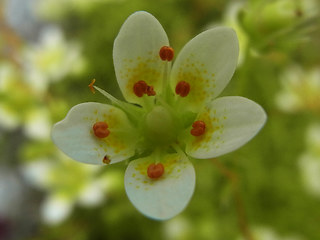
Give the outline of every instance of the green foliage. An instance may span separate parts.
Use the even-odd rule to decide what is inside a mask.
[[[62,119],[72,105],[87,101],[105,102],[105,98],[97,93],[93,95],[87,87],[93,77],[97,79],[97,85],[103,88],[116,97],[122,97],[115,78],[112,59],[113,42],[124,20],[134,11],[145,10],[153,14],[163,25],[176,52],[191,38],[209,26],[217,24],[225,25],[230,23],[225,22],[227,10],[232,4],[239,4],[239,10],[233,16],[248,40],[243,50],[244,58],[223,95],[240,95],[251,99],[260,104],[267,112],[268,120],[262,131],[244,147],[218,159],[226,168],[237,176],[237,188],[234,188],[234,181],[211,160],[193,160],[197,175],[197,184],[194,196],[186,210],[179,216],[166,222],[158,222],[146,218],[136,211],[127,198],[122,183],[117,185],[117,190],[105,191],[106,200],[99,205],[89,208],[77,203],[67,219],[55,225],[49,225],[38,220],[36,231],[22,238],[35,240],[74,239],[72,240],[118,239],[212,239],[235,240],[244,238],[238,221],[244,221],[249,230],[254,233],[256,240],[265,239],[262,232],[256,231],[260,226],[268,229],[281,239],[316,240],[320,238],[319,221],[320,211],[319,204],[320,198],[309,192],[303,180],[299,162],[300,156],[307,151],[306,140],[306,131],[309,125],[320,122],[320,105],[316,104],[313,109],[306,106],[298,111],[286,112],[277,105],[276,98],[282,88],[283,72],[292,65],[298,65],[305,71],[320,66],[320,42],[319,5],[318,1],[282,0],[265,1],[259,0],[243,1],[175,0],[152,1],[144,0],[107,0],[82,2],[74,0],[64,5],[59,1],[47,0],[48,6],[54,6],[51,12],[42,8],[39,21],[56,25],[61,29],[67,43],[78,43],[81,47],[81,55],[85,63],[78,71],[69,70],[56,81],[45,75],[49,86],[42,92],[34,90],[35,84],[28,83],[28,78],[22,65],[17,65],[7,57],[1,57],[0,68],[0,109],[10,109],[0,114],[8,119],[16,119],[16,125],[1,123],[0,127],[1,165],[7,164],[18,152],[18,160],[9,165],[17,169],[28,163],[38,161],[42,158],[48,159],[52,162],[58,162],[62,159],[48,137],[35,139],[29,136],[24,129],[28,128],[27,116],[31,111],[45,108],[48,112],[50,125]],[[78,191],[82,182],[87,181],[85,173],[71,166],[63,169],[56,182],[41,193],[44,197],[56,188],[60,191]],[[125,170],[125,163],[111,166],[97,172],[97,178]],[[0,41],[0,49],[5,49],[6,43],[12,41],[10,34],[16,36],[14,32],[3,32]],[[239,214],[239,203],[235,196],[238,190],[243,203],[240,207],[245,213],[245,217]],[[1,70],[8,65],[16,70],[7,75],[3,75]],[[23,39],[19,39],[24,48],[28,48],[33,44]],[[14,50],[18,56],[23,56],[23,48],[18,47]],[[4,79],[11,81],[4,88]],[[316,157],[320,165],[320,156]]]

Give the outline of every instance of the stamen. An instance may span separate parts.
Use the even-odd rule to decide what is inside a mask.
[[[108,127],[107,123],[103,122],[96,122],[93,126],[93,131],[95,136],[99,138],[103,138],[107,137],[110,133],[109,129],[108,131]]]
[[[180,81],[176,86],[175,92],[177,93],[175,94],[182,96],[180,97],[185,97],[189,94],[190,90],[190,84],[184,81]]]
[[[106,155],[105,157],[104,155],[103,162],[105,164],[110,164],[111,161],[109,157]]]
[[[147,86],[146,82],[142,81],[139,81],[135,83],[133,87],[133,90],[136,96],[141,97],[142,97],[145,92],[146,92],[148,85]]]
[[[193,123],[192,126],[193,127],[190,132],[193,136],[200,136],[204,134],[205,133],[205,129],[206,127],[205,122],[201,121],[197,121]]]
[[[145,81],[139,80],[141,81],[136,82],[133,87],[133,90],[136,96],[141,97],[145,94],[149,95],[147,96],[152,96],[156,95],[156,91],[155,93],[153,86],[149,86]]]
[[[153,87],[151,86],[147,86],[146,94],[149,96],[155,96],[156,94],[156,92],[155,92]]]
[[[153,163],[151,164],[150,164],[147,170],[148,177],[152,179],[160,178],[163,175],[164,171],[164,167],[162,163],[155,164]]]
[[[159,54],[160,58],[164,61],[172,61],[172,60],[174,57],[174,52],[173,48],[172,48],[168,46],[164,46],[160,49]]]
[[[96,79],[92,79],[91,83],[88,85],[88,86],[90,90],[93,94],[95,93],[94,84],[96,81]]]

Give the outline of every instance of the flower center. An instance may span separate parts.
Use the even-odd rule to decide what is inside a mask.
[[[147,139],[153,142],[161,145],[165,144],[166,145],[170,145],[174,140],[176,135],[176,131],[174,127],[174,122],[171,115],[167,109],[161,106],[155,106],[151,112],[147,114],[146,120],[146,124],[147,128],[146,131],[146,135]]]
[[[99,138],[104,138],[108,136],[109,136],[110,132],[108,129],[108,127],[107,123],[103,122],[96,122],[93,126],[93,131],[95,136]]]

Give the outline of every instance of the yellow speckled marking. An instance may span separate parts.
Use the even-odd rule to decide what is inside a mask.
[[[187,166],[187,162],[181,160],[181,157],[177,154],[173,154],[169,155],[166,155],[164,159],[160,162],[164,165],[165,172],[164,170],[164,173],[160,178],[156,179],[152,179],[148,177],[147,173],[147,169],[150,164],[153,163],[153,159],[149,158],[144,161],[142,161],[135,166],[134,170],[135,172],[131,175],[134,180],[135,180],[136,187],[136,189],[138,185],[140,189],[145,191],[149,190],[149,186],[153,186],[154,185],[169,178],[174,179],[178,179],[181,175],[182,169],[185,169]],[[141,189],[140,186],[145,186]]]
[[[162,84],[162,72],[164,68],[164,62],[159,61],[159,56],[154,54],[153,52],[148,52],[149,58],[144,58],[140,56],[134,59],[123,59],[123,64],[122,71],[120,71],[120,77],[126,84],[122,90],[126,92],[126,95],[130,95],[132,97],[137,98],[133,91],[133,87],[135,83],[141,80],[145,81],[148,85],[153,86],[156,92],[160,91]]]
[[[130,140],[124,135],[123,130],[128,124],[127,120],[121,111],[114,108],[109,108],[106,113],[102,113],[97,109],[92,109],[92,114],[89,114],[89,116],[83,117],[83,120],[90,123],[90,126],[93,126],[94,123],[102,121],[107,123],[109,127],[110,133],[108,137],[99,139],[95,137],[92,128],[88,129],[90,132],[93,138],[97,141],[99,148],[92,149],[97,152],[99,157],[101,149],[106,153],[111,156],[119,154],[125,150],[130,149],[132,144]],[[127,153],[122,153],[123,157]]]
[[[216,110],[214,109],[208,110],[210,109],[206,108],[205,109],[197,118],[197,120],[201,120],[205,122],[206,124],[206,129],[205,134],[202,135],[198,137],[193,137],[193,139],[191,143],[191,147],[192,147],[191,151],[196,151],[200,148],[205,151],[209,151],[213,148],[218,148],[220,147],[219,142],[224,144],[224,141],[221,141],[221,137],[224,131],[224,125],[223,123],[227,118],[226,114],[218,117],[216,114]],[[214,142],[216,144],[211,144]]]
[[[208,71],[207,66],[199,61],[193,61],[193,54],[191,54],[189,58],[182,62],[180,67],[179,67],[176,79],[172,79],[176,84],[181,81],[187,81],[190,85],[190,90],[189,95],[181,99],[188,102],[191,106],[196,107],[203,106],[201,105],[211,98],[209,97],[214,95],[216,86],[215,79],[215,74]],[[192,64],[189,63],[192,62]]]

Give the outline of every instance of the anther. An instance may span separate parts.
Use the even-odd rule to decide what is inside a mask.
[[[146,82],[142,81],[139,81],[135,83],[133,87],[133,90],[136,96],[141,97],[146,93],[148,85],[147,86]]]
[[[172,48],[168,46],[164,46],[160,48],[159,54],[160,58],[164,61],[172,61],[172,60],[174,57],[174,52],[173,48]]]
[[[91,83],[88,85],[89,88],[93,94],[95,93],[94,84],[96,81],[96,79],[92,79]]]
[[[153,87],[151,86],[147,86],[146,94],[149,96],[155,96],[156,94],[156,92],[155,92]]]
[[[190,132],[192,134],[190,135],[196,136],[200,136],[204,134],[205,132],[206,127],[205,122],[201,121],[196,121],[192,124],[192,128]]]
[[[105,164],[110,164],[111,161],[109,157],[106,155],[105,157],[104,155],[103,162]]]
[[[110,133],[109,129],[108,131],[108,127],[107,123],[103,122],[96,122],[93,126],[93,131],[95,136],[99,138],[103,138],[107,137]]]
[[[190,90],[190,84],[184,81],[180,81],[176,86],[175,90],[176,94],[182,96],[180,97],[185,97],[189,94]]]
[[[164,171],[164,167],[162,163],[158,163],[158,164],[157,164],[154,163],[150,164],[147,170],[148,177],[152,179],[160,178],[163,175]]]
[[[155,93],[153,86],[149,86],[145,81],[139,80],[141,81],[136,82],[133,87],[133,90],[136,96],[141,97],[145,94],[149,95],[147,96],[152,96],[156,95],[156,91]]]

